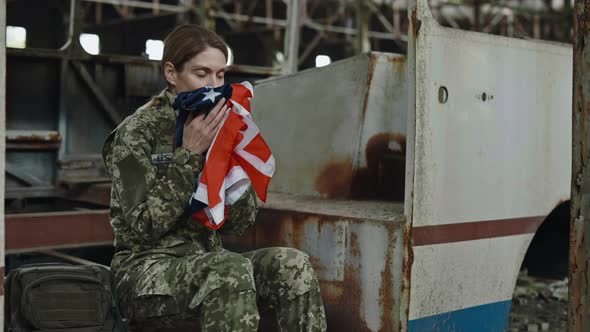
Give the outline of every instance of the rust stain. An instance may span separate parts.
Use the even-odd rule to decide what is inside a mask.
[[[366,83],[366,89],[362,108],[361,123],[364,123],[364,120],[366,113],[369,96],[370,88],[374,75],[375,68],[376,62],[377,60],[376,55],[372,54],[370,56],[370,62],[368,71],[368,75]]]
[[[581,119],[584,117],[584,113],[582,110],[582,106],[583,108],[585,104],[584,97],[584,92],[582,88],[582,87],[581,83],[578,87],[579,96],[578,113],[580,117],[580,121],[578,121],[580,125],[580,131],[581,133],[585,131],[585,126],[584,119]],[[580,157],[581,165],[584,165],[584,140],[580,140]],[[575,116],[574,114],[574,118],[575,120]]]
[[[394,331],[394,321],[393,312],[394,314],[395,301],[393,293],[394,289],[393,280],[393,273],[392,268],[393,260],[391,254],[391,248],[388,248],[384,264],[386,265],[381,275],[381,286],[379,290],[379,301],[382,311],[380,331]],[[392,229],[388,228],[388,244],[396,243],[396,237]]]
[[[367,143],[365,151],[367,167],[355,170],[352,160],[348,159],[334,161],[330,162],[323,167],[315,181],[315,190],[325,198],[341,198],[385,200],[402,201],[404,197],[405,181],[405,166],[406,136],[402,134],[390,133],[380,133],[371,137]]]
[[[361,302],[362,294],[361,285],[359,277],[359,273],[362,265],[361,258],[360,247],[357,236],[355,232],[350,232],[350,256],[345,267],[344,276],[344,285],[346,292],[344,298],[346,302],[340,304],[345,310],[347,319],[343,319],[341,327],[334,329],[336,331],[370,331],[361,314]],[[358,266],[353,263],[358,261]]]
[[[409,307],[411,283],[411,271],[414,259],[413,246],[413,230],[412,226],[408,221],[406,216],[404,216],[403,226],[404,228],[403,251],[402,275],[401,292],[401,301],[400,306],[405,306],[405,318],[400,317],[400,323],[399,330],[402,330],[401,322],[405,320],[407,322],[409,319]]]
[[[395,64],[404,64],[406,62],[406,58],[403,56],[396,56],[388,58],[388,61]]]
[[[417,8],[413,8],[411,17],[412,23],[412,31],[414,39],[418,39],[416,38],[418,37],[421,25],[421,19],[420,21],[417,17]]]
[[[323,196],[329,198],[345,198],[349,196],[354,172],[352,160],[346,159],[347,160],[334,161],[329,163],[323,167],[315,181],[315,189]]]
[[[328,322],[329,331],[370,331],[362,313],[362,288],[360,280],[360,271],[362,267],[361,250],[356,232],[352,230],[347,235],[346,243],[341,244],[347,248],[342,281],[319,280]],[[273,210],[261,209],[256,225],[255,248],[274,246],[290,246],[300,248],[305,248],[305,237],[316,236],[305,232],[306,229],[315,231],[318,227],[318,236],[324,229],[343,221],[342,217],[306,213],[284,210]],[[393,272],[390,266],[382,273],[383,284],[379,300],[385,312],[389,313],[393,312],[395,303],[393,297]],[[310,255],[310,262],[318,275],[324,275],[328,267],[322,266],[320,260]],[[384,316],[383,330],[390,330],[393,325],[392,318]],[[391,235],[389,239],[394,244],[394,232],[400,226],[392,225],[387,228]],[[347,220],[355,224],[360,224],[363,220]],[[391,258],[389,254],[386,261],[391,262]],[[308,225],[314,222],[318,225]],[[224,246],[227,244],[224,237]],[[240,247],[245,250],[248,248]]]

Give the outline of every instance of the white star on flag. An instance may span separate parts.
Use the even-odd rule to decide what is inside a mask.
[[[203,100],[210,100],[213,104],[215,101],[215,97],[219,95],[221,95],[221,93],[217,92],[215,92],[211,87],[210,90],[206,92],[202,93],[206,96],[205,97]]]

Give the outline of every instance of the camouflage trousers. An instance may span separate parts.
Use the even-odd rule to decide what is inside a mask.
[[[196,331],[195,327],[200,326],[202,331],[257,331],[260,319],[260,314],[266,311],[274,312],[278,325],[282,331],[326,331],[326,320],[318,283],[306,254],[295,249],[274,247],[239,254],[224,250],[177,257],[169,255],[154,257],[130,291],[124,297],[120,303],[122,311],[144,332],[148,327],[171,328],[178,331],[183,327]]]

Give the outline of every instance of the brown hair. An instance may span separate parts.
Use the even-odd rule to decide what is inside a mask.
[[[227,46],[221,37],[212,31],[193,24],[187,24],[176,27],[166,38],[161,63],[163,67],[166,62],[171,62],[177,71],[182,71],[184,64],[196,55],[203,51],[208,47],[217,48],[224,54],[227,61],[228,55]]]

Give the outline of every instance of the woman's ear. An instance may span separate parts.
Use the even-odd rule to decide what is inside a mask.
[[[174,65],[170,62],[166,62],[164,65],[164,74],[167,81],[171,86],[176,86],[176,75],[177,73]]]

